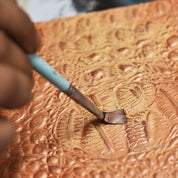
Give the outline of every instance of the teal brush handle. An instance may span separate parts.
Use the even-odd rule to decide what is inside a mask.
[[[39,73],[52,83],[57,87],[63,92],[67,91],[69,89],[70,85],[70,83],[64,78],[55,70],[45,61],[39,56],[35,54],[29,54],[27,55],[30,61],[33,68]]]
[[[28,54],[28,57],[31,63],[33,68],[39,73],[63,92],[72,99],[90,112],[94,114],[95,116],[101,120],[111,124],[115,124],[122,123],[122,124],[126,122],[126,118],[123,110],[118,110],[110,112],[103,112],[100,110],[89,100],[81,93],[74,87],[65,79],[55,70],[46,62],[40,57],[38,55],[34,54]]]
[[[81,93],[74,87],[65,79],[55,70],[46,62],[40,57],[38,55],[34,54],[29,54],[28,57],[34,69],[52,83],[63,92],[72,99],[86,109],[92,113],[99,118],[99,119],[104,120],[104,119],[105,114],[101,111],[89,100]]]

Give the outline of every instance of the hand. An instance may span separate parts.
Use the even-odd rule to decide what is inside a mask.
[[[32,53],[36,51],[40,44],[40,38],[32,23],[27,15],[19,8],[14,0],[0,0],[0,108],[6,108],[10,109],[11,108],[20,107],[27,103],[30,99],[31,94],[31,90],[33,86],[31,67],[30,63],[25,53]],[[0,130],[10,124],[0,117]],[[0,147],[5,144],[2,143],[2,132],[0,132]],[[7,134],[3,133],[3,138],[7,137],[8,139],[9,135],[6,131]]]

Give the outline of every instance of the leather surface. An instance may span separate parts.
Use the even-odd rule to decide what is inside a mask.
[[[102,111],[110,111],[123,108],[127,114],[128,122],[124,125],[108,125],[101,123],[91,114],[72,101],[41,76],[34,71],[34,80],[33,99],[30,104],[21,109],[12,111],[1,111],[14,121],[16,128],[16,137],[13,144],[0,160],[0,174],[4,177],[13,177],[17,178],[26,177],[44,178],[49,177],[60,177],[64,178],[81,177],[111,178],[116,177],[178,177],[177,167],[178,147],[178,25],[178,0],[163,1],[163,0],[150,3],[82,15],[66,19],[61,19],[35,24],[42,36],[43,44],[38,54],[44,59],[85,95],[91,99]]]

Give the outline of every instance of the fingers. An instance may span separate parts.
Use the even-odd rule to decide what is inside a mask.
[[[26,52],[31,53],[35,52],[38,48],[40,44],[40,38],[34,27],[34,26],[27,15],[11,1],[0,0],[0,28],[4,31],[20,45]]]
[[[18,69],[23,71],[29,75],[31,75],[31,66],[30,62],[24,52],[11,40],[10,40],[8,36],[1,31],[0,32],[0,63],[8,63],[13,67],[17,67]]]
[[[36,51],[40,44],[40,39],[32,23],[28,17],[17,5],[15,0],[0,0],[0,108],[11,108],[23,106],[25,104],[29,101],[31,94],[31,90],[33,86],[31,67],[29,60],[27,58],[25,53],[32,53]],[[4,118],[0,117],[0,153],[6,149],[12,139],[13,133],[13,129],[10,123]]]
[[[25,104],[29,101],[31,94],[31,90],[33,86],[32,76],[31,71],[31,66],[29,61],[23,51],[13,42],[2,32],[0,32],[0,107],[7,108],[19,107]]]
[[[0,84],[1,82],[0,89],[0,107],[7,108],[11,108],[23,106],[25,104],[29,101],[31,94],[31,90],[33,85],[32,82],[31,78],[30,78],[25,74],[19,70],[11,67],[11,66],[3,64],[1,64],[0,67]]]
[[[12,140],[14,132],[14,130],[10,122],[7,122],[9,121],[5,118],[1,116],[0,119],[0,154],[5,150],[7,149]]]

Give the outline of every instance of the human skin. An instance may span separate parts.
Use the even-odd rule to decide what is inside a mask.
[[[15,0],[0,0],[0,108],[11,109],[20,107],[26,104],[30,100],[31,96],[31,90],[33,86],[32,73],[32,69],[29,61],[25,53],[31,53],[35,52],[38,48],[40,44],[40,38],[33,24],[30,20],[28,16],[18,7]],[[13,133],[11,125],[6,118],[0,115],[0,153],[5,149]]]

